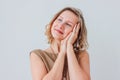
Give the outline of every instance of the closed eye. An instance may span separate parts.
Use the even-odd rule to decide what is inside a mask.
[[[63,20],[59,18],[57,20],[61,22]]]
[[[66,23],[67,26],[72,27],[72,25],[68,23]]]

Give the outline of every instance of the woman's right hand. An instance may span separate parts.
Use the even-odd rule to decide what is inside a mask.
[[[68,40],[71,35],[71,33],[69,33],[67,37],[61,41],[60,49],[60,53],[66,54],[67,52],[67,44]]]

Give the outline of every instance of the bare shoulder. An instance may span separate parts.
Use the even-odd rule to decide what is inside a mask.
[[[35,49],[31,51],[30,54],[30,58],[31,62],[35,63],[38,62],[36,63],[41,62],[42,62],[42,58],[41,57],[43,53],[44,52],[40,49]]]
[[[41,57],[40,56],[42,53],[40,49],[36,49],[30,52],[30,61],[32,73],[33,80],[40,80],[47,74],[47,70],[44,63],[43,62]]]
[[[30,52],[30,56],[40,56],[38,57],[43,56],[44,52],[44,50],[40,49],[35,49],[31,51]]]
[[[80,53],[79,54],[78,58],[79,64],[85,67],[86,66],[90,67],[89,66],[90,64],[89,56],[88,52],[85,50]]]
[[[49,54],[45,52],[49,52],[48,49],[43,50],[45,49],[35,49],[31,51],[30,52],[30,59],[34,59],[38,61],[41,60],[45,59],[46,55],[47,55]]]
[[[30,55],[30,59],[34,61],[41,61],[42,60],[41,57],[43,55],[43,51],[40,49],[35,49],[31,51],[29,57]]]
[[[79,53],[79,57],[80,59],[84,58],[89,59],[89,55],[87,50],[85,50]]]
[[[79,55],[79,61],[78,59],[79,63],[79,64],[85,73],[88,75],[88,76],[90,80],[90,66],[89,55],[87,51],[85,50],[86,51],[82,51]]]
[[[41,53],[42,51],[42,49],[35,49],[31,51],[30,52],[30,56],[32,54]]]

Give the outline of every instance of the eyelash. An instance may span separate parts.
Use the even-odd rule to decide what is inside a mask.
[[[62,19],[58,19],[58,21],[62,21]]]
[[[65,24],[71,27],[72,26],[68,23]]]

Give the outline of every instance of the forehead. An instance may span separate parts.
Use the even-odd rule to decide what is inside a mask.
[[[76,15],[72,12],[68,10],[66,10],[62,12],[58,17],[62,17],[63,19],[68,20],[74,23],[77,23],[78,22],[78,18],[77,15]]]

